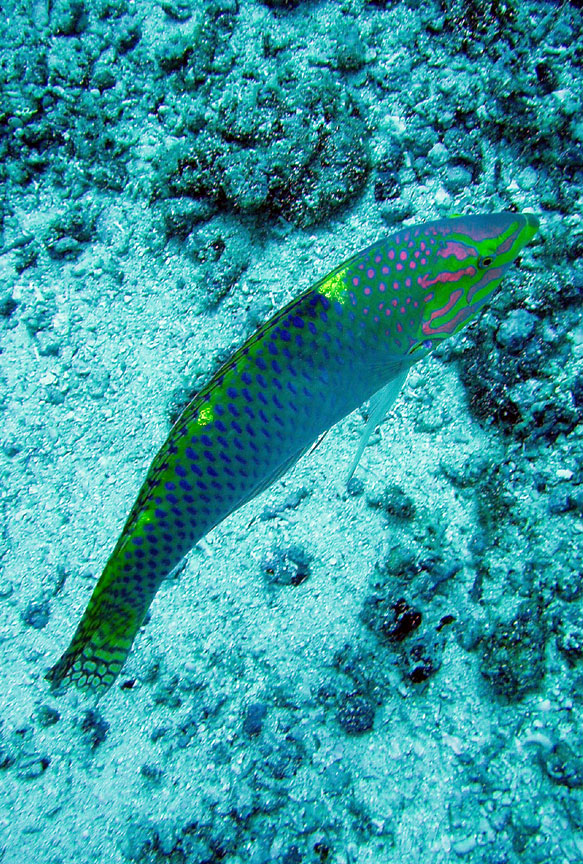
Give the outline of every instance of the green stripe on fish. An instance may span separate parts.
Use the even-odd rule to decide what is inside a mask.
[[[72,681],[82,690],[99,691],[110,686],[121,669],[159,585],[208,531],[286,472],[324,431],[374,395],[371,422],[378,423],[398,392],[411,365],[428,354],[432,347],[467,324],[489,299],[505,273],[538,228],[538,219],[528,214],[500,213],[491,215],[463,216],[406,227],[356,254],[276,313],[233,354],[185,409],[153,461],[121,535],[96,586],[68,649],[47,675],[53,687]],[[361,443],[351,474],[365,444]]]

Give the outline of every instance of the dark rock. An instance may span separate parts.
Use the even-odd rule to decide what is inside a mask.
[[[545,61],[539,61],[535,67],[536,77],[542,91],[546,95],[548,95],[558,87],[557,76],[549,63]]]
[[[189,0],[164,0],[160,3],[161,7],[168,16],[175,21],[180,22],[187,21],[192,15],[192,8]]]
[[[545,670],[545,629],[541,617],[541,609],[533,603],[523,608],[510,623],[499,622],[483,643],[483,653],[480,669],[481,673],[489,682],[495,694],[507,702],[519,701],[529,692],[538,690],[544,678]]]
[[[335,52],[336,68],[342,71],[355,71],[361,69],[365,64],[365,57],[366,49],[356,24],[350,24],[341,29],[337,35],[337,42]]]
[[[16,271],[20,274],[29,267],[37,262],[40,252],[40,245],[35,240],[16,250],[15,255],[14,264]]]
[[[190,198],[167,199],[160,203],[161,213],[165,232],[167,237],[177,237],[182,240],[186,239],[196,225],[209,219],[212,212],[212,208],[209,202]]]
[[[583,414],[583,371],[575,377],[571,390],[574,404],[579,411],[579,415]]]
[[[277,547],[269,551],[264,557],[261,563],[261,570],[269,583],[277,585],[299,585],[310,576],[310,557],[303,548],[296,543],[286,548]]]
[[[420,611],[411,607],[403,597],[395,600],[386,596],[373,595],[365,599],[361,616],[365,624],[374,632],[383,636],[391,642],[396,643],[400,642],[420,626],[422,619],[422,615]]]
[[[496,334],[496,340],[499,345],[513,354],[517,354],[524,350],[526,344],[533,334],[538,320],[536,316],[524,309],[516,309],[511,311],[501,324]]]
[[[266,505],[261,513],[259,518],[263,521],[275,518],[276,516],[289,509],[295,510],[305,498],[309,496],[309,491],[303,486],[287,494],[285,498],[278,504],[272,507]]]
[[[277,780],[289,779],[296,774],[302,761],[304,748],[301,743],[287,736],[284,740],[279,742],[267,756],[265,760],[265,764],[271,776]]]
[[[37,718],[40,725],[44,728],[49,727],[57,723],[60,719],[60,715],[58,711],[51,706],[45,705],[41,705],[38,709],[37,714]]]
[[[384,510],[387,514],[395,518],[406,520],[412,519],[415,515],[415,505],[411,497],[406,494],[402,488],[395,484],[389,484],[385,487],[380,489],[373,489],[367,495],[367,502],[373,507]]]
[[[571,748],[565,741],[561,741],[548,753],[543,754],[542,759],[544,767],[548,777],[554,784],[568,787],[569,788],[583,788],[583,762],[579,756],[575,754]]]
[[[175,675],[160,682],[156,688],[154,694],[154,702],[159,705],[165,705],[172,709],[180,707],[182,703],[182,699],[180,695],[177,691],[179,682],[179,678]]]
[[[3,318],[8,319],[17,308],[18,304],[13,298],[12,294],[6,290],[2,290],[0,293],[0,317]]]
[[[21,617],[23,621],[26,625],[38,630],[43,629],[48,623],[50,615],[50,604],[47,598],[36,601],[31,601],[27,606]]]
[[[298,6],[304,0],[261,0],[267,6],[274,9],[281,9],[286,10],[292,9]]]
[[[566,404],[550,399],[540,401],[532,406],[531,415],[532,419],[531,424],[521,428],[521,436],[533,440],[543,438],[550,443],[554,443],[560,434],[568,435],[577,425],[579,419],[577,411]]]
[[[88,21],[88,17],[86,5],[82,0],[57,0],[52,4],[51,15],[52,30],[56,35],[71,36],[80,35],[86,28]]]
[[[19,760],[18,767],[18,776],[24,779],[29,780],[36,779],[42,775],[50,765],[51,760],[49,756],[43,756],[35,754],[25,756]]]
[[[549,512],[553,515],[560,515],[572,511],[576,509],[576,505],[571,495],[568,491],[561,489],[554,489],[550,494],[548,500],[548,506]]]
[[[0,738],[0,770],[6,770],[14,765],[16,761],[16,754],[11,745]]]
[[[364,115],[355,97],[328,73],[321,69],[317,78],[302,79],[299,70],[291,75],[277,73],[267,82],[260,84],[249,78],[229,77],[213,109],[214,117],[165,159],[160,168],[156,194],[158,198],[185,196],[210,199],[223,210],[229,209],[247,213],[261,213],[274,219],[281,217],[303,227],[317,223],[346,204],[363,188],[370,168]]]
[[[80,727],[91,747],[96,748],[106,739],[109,729],[109,724],[96,710],[90,709],[85,714],[81,722]]]
[[[117,31],[116,38],[116,46],[121,54],[126,53],[136,47],[141,38],[141,29],[138,23],[130,20],[122,22]]]
[[[556,640],[557,647],[566,659],[569,666],[573,667],[583,659],[583,618],[573,616],[559,621],[558,632]]]
[[[405,656],[408,668],[407,671],[407,678],[414,684],[421,684],[428,680],[440,667],[441,661],[435,650],[437,645],[431,645],[428,640],[419,640],[407,649]]]
[[[302,864],[303,858],[298,849],[296,845],[291,845],[288,849],[280,859],[281,864]]]
[[[152,765],[148,763],[144,763],[140,768],[140,773],[145,779],[157,785],[161,782],[163,775],[163,769],[156,765]]]
[[[375,181],[374,190],[375,201],[380,202],[397,198],[400,196],[400,186],[397,174],[393,170],[387,169],[379,169],[377,173],[377,177]]]
[[[262,703],[253,703],[248,706],[243,723],[243,731],[249,736],[258,736],[262,730],[263,725],[263,721],[267,713],[267,707]]]
[[[33,303],[28,304],[22,317],[23,322],[31,335],[35,335],[40,331],[48,329],[51,326],[53,318],[56,313],[56,305],[53,297],[46,296],[41,299],[36,299]]]
[[[346,734],[351,735],[358,735],[369,731],[373,728],[375,712],[374,706],[369,700],[362,696],[357,694],[349,694],[345,699],[337,714],[337,718],[340,725]]]
[[[185,250],[201,267],[201,279],[211,303],[217,303],[231,290],[248,266],[250,253],[250,240],[248,231],[232,217],[217,216],[202,227],[192,231],[185,245]]]
[[[363,494],[364,490],[364,482],[359,478],[354,476],[350,478],[346,487],[346,494],[350,497],[358,497]]]
[[[323,782],[325,791],[332,795],[343,795],[350,786],[352,778],[349,770],[338,762],[333,762],[327,766],[323,774]]]
[[[468,168],[463,165],[451,165],[447,170],[444,179],[444,184],[447,190],[454,194],[460,193],[465,187],[471,186],[472,182],[472,172]]]

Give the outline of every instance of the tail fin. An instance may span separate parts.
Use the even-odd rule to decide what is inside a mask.
[[[137,632],[142,623],[149,605],[155,593],[155,588],[149,597],[145,597],[144,587],[136,574],[119,573],[119,560],[114,552],[93,592],[88,605],[69,646],[58,662],[51,668],[45,677],[51,684],[51,689],[56,689],[62,684],[73,683],[81,690],[98,693],[110,687],[122,668]]]

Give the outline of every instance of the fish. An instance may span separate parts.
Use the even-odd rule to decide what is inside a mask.
[[[117,679],[154,596],[164,579],[179,566],[187,553],[214,527],[267,488],[288,471],[328,429],[370,399],[370,415],[348,475],[354,472],[369,436],[395,400],[411,367],[428,356],[439,342],[456,334],[478,315],[539,226],[539,218],[529,213],[499,212],[494,214],[464,215],[407,226],[359,251],[288,303],[263,324],[228,359],[185,407],[151,464],[122,531],[89,600],[68,648],[45,676],[55,690],[72,683],[82,691],[102,695]]]

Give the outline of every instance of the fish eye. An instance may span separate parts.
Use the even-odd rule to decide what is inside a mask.
[[[486,268],[491,266],[493,262],[493,256],[485,256],[478,259],[478,267],[482,269]]]

